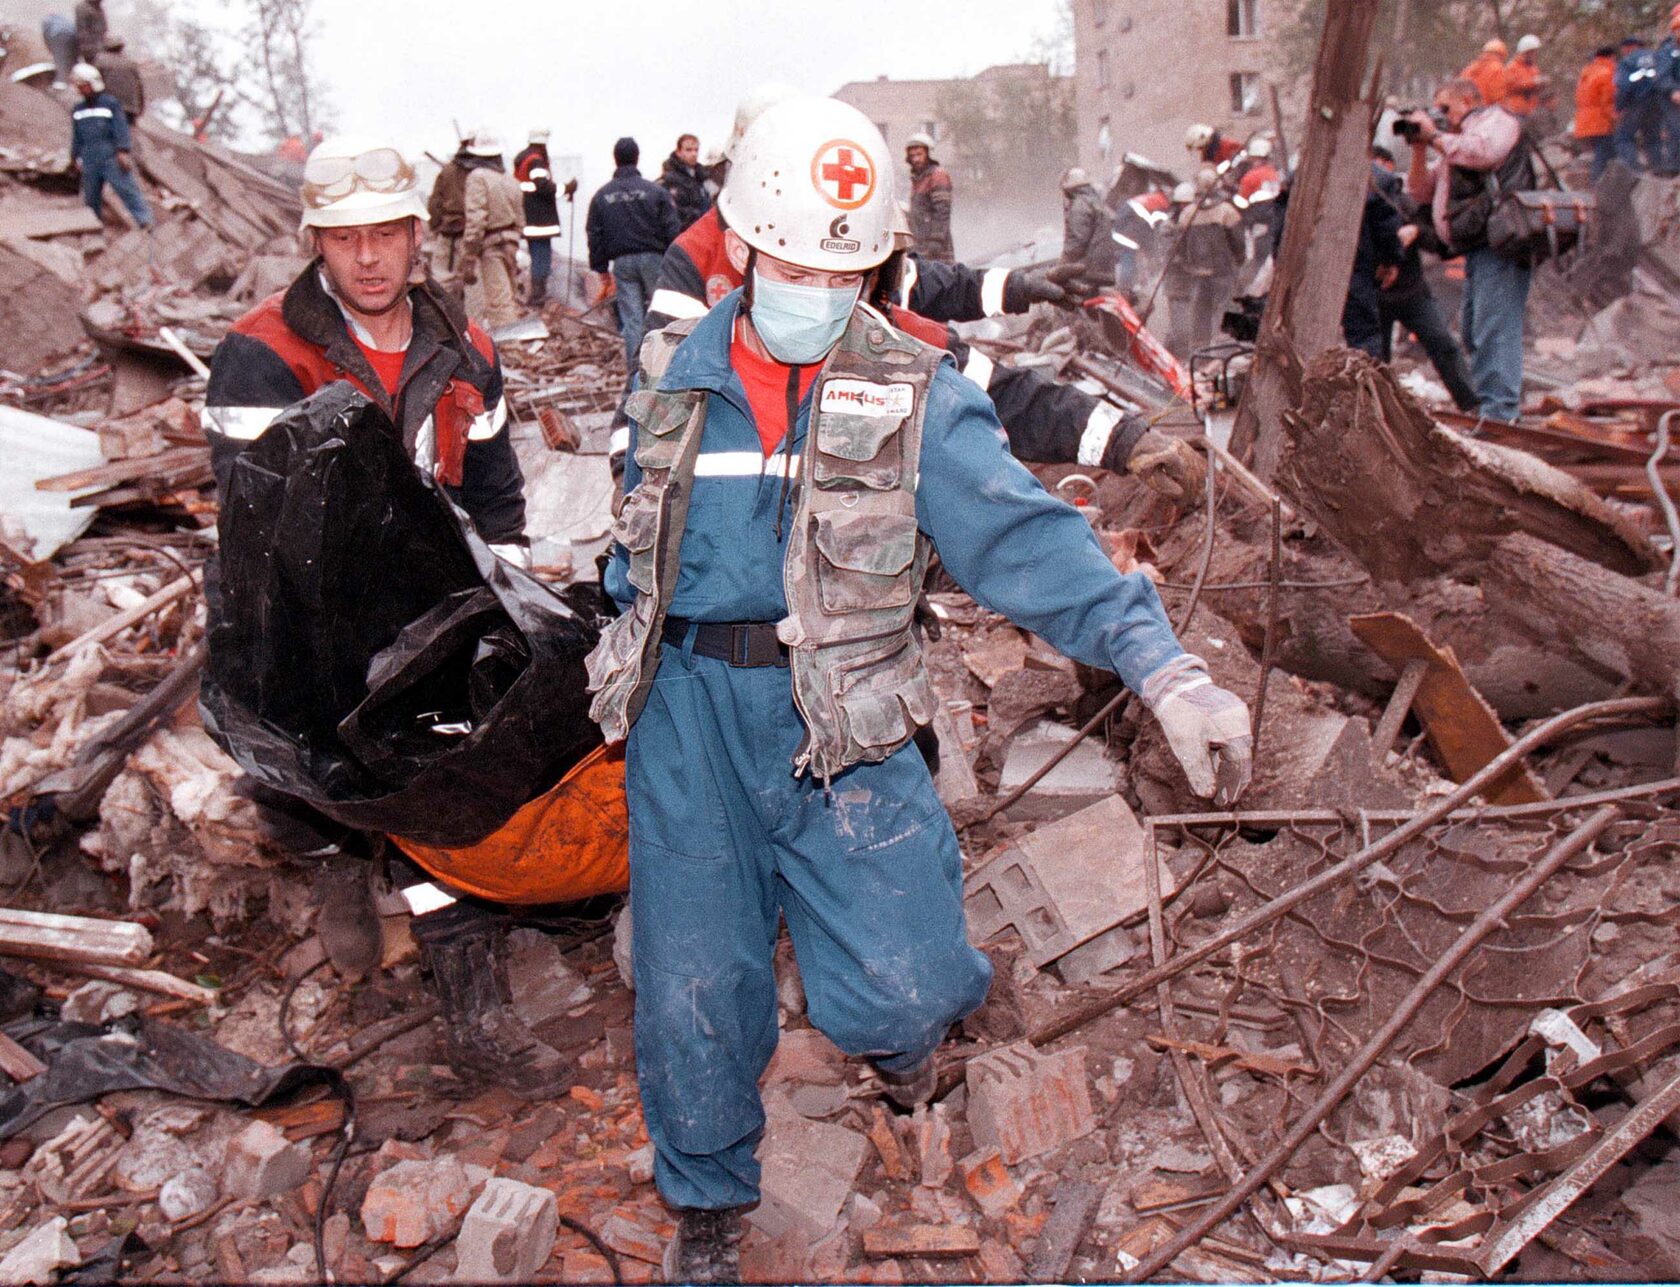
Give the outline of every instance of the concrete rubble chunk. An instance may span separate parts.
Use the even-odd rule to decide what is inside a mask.
[[[980,867],[966,878],[964,901],[971,939],[980,943],[1012,925],[1026,944],[1029,960],[1041,968],[1148,907],[1144,862],[1148,839],[1136,816],[1117,795],[1112,795],[1024,836],[1016,845]],[[1175,891],[1177,882],[1165,864],[1159,864],[1162,895]]]
[[[563,1016],[570,1010],[589,1001],[593,992],[581,975],[566,960],[555,937],[536,929],[520,928],[509,932],[507,939],[507,972],[513,1008],[528,1025],[535,1026]]]
[[[530,1282],[551,1255],[558,1230],[558,1202],[553,1192],[502,1176],[489,1180],[466,1215],[457,1243],[457,1277],[467,1282],[506,1283]]]
[[[665,1241],[641,1225],[619,1214],[614,1214],[603,1221],[598,1230],[602,1242],[618,1254],[651,1264],[662,1264]]]
[[[158,1195],[158,1205],[163,1214],[171,1221],[182,1221],[207,1209],[219,1198],[220,1192],[216,1178],[203,1168],[193,1167],[184,1170],[171,1177],[161,1188]]]
[[[951,1152],[951,1130],[944,1108],[939,1105],[933,1105],[917,1112],[917,1138],[920,1167],[919,1184],[934,1189],[942,1188],[948,1181],[954,1168]]]
[[[254,1121],[229,1142],[222,1182],[227,1193],[239,1198],[256,1201],[277,1196],[301,1185],[312,1170],[312,1158],[307,1149],[288,1140],[280,1130],[266,1121]]]
[[[1100,742],[1087,738],[1005,813],[1008,818],[1020,821],[1054,819],[1111,796],[1116,788],[1115,764],[1108,760]],[[1074,730],[1050,720],[1040,720],[1023,729],[1011,744],[1001,770],[998,789],[1000,796],[1009,794],[1034,774],[1075,735]]]
[[[55,1281],[58,1269],[75,1267],[81,1264],[80,1252],[68,1232],[68,1220],[62,1216],[57,1216],[36,1228],[0,1260],[0,1284],[36,1284],[42,1287]]]
[[[766,1099],[767,1124],[764,1142],[760,1149],[762,1202],[746,1216],[749,1222],[773,1239],[796,1228],[813,1241],[825,1235],[834,1225],[852,1191],[869,1143],[864,1135],[843,1125],[803,1118],[778,1095]]]
[[[998,1219],[1017,1204],[1021,1197],[1021,1189],[1004,1164],[1000,1150],[994,1145],[975,1150],[957,1163],[967,1192],[987,1217]]]
[[[1043,1155],[1091,1132],[1097,1124],[1084,1069],[1085,1047],[1067,1048],[1048,1054],[1034,1050],[1029,1043],[1021,1042],[970,1060],[967,1066],[968,1120],[977,1147],[996,1147],[1007,1165]]]
[[[473,1183],[466,1170],[452,1154],[427,1161],[403,1161],[379,1174],[370,1185],[360,1210],[365,1233],[369,1241],[391,1243],[400,1248],[414,1248],[445,1232],[473,1200]]]

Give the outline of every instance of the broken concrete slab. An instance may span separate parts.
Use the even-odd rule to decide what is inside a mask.
[[[473,1201],[474,1187],[466,1169],[452,1154],[433,1159],[401,1161],[375,1177],[360,1208],[366,1237],[371,1241],[391,1243],[400,1248],[414,1248],[445,1232]]]
[[[995,1146],[985,1146],[963,1157],[957,1164],[966,1190],[979,1208],[989,1218],[1000,1219],[1018,1204],[1022,1195],[1021,1188],[1002,1161],[1001,1151]]]
[[[1050,1053],[1039,1052],[1025,1041],[971,1059],[966,1068],[969,1124],[977,1146],[997,1148],[1005,1163],[1011,1165],[1052,1151],[1091,1132],[1097,1125],[1084,1067],[1085,1047],[1070,1047]]]
[[[100,233],[104,225],[88,206],[21,195],[12,195],[0,200],[0,239],[21,238],[44,239],[68,234]]]
[[[760,1149],[762,1202],[746,1216],[749,1222],[773,1239],[796,1229],[812,1240],[820,1239],[833,1226],[852,1191],[868,1145],[864,1135],[842,1125],[807,1119],[796,1112],[779,1094],[766,1097],[766,1133]]]
[[[569,1011],[588,1002],[594,994],[587,982],[566,960],[555,938],[539,929],[521,928],[509,932],[507,939],[507,973],[513,1007],[526,1024],[534,1027],[563,1016]]]
[[[75,317],[81,301],[75,289],[32,258],[0,244],[0,368],[23,374],[35,374],[54,360],[73,353],[85,338]]]
[[[279,1196],[303,1183],[312,1170],[312,1159],[305,1148],[288,1140],[282,1132],[270,1123],[259,1120],[251,1123],[229,1143],[225,1157],[223,1184],[229,1194],[251,1201],[258,1201]]]
[[[38,1227],[0,1259],[0,1284],[34,1284],[43,1287],[57,1281],[57,1270],[79,1266],[82,1262],[81,1254],[68,1232],[68,1220],[62,1216],[56,1216]]]
[[[551,1255],[558,1230],[558,1206],[554,1192],[505,1177],[491,1178],[466,1214],[457,1242],[457,1276],[464,1281],[494,1283],[530,1283]]]
[[[1112,795],[1116,789],[1116,766],[1107,759],[1101,743],[1088,738],[1078,745],[1024,796],[1007,810],[1006,816],[1016,821],[1041,821],[1064,817],[1070,812]],[[1027,781],[1075,736],[1075,731],[1051,720],[1038,720],[1021,731],[1010,746],[1001,769],[998,791],[1005,796]]]
[[[981,943],[1012,925],[1026,944],[1030,961],[1041,968],[1148,907],[1144,857],[1148,847],[1142,826],[1123,800],[1111,794],[1071,815],[1037,829],[1001,855],[978,868],[964,881],[964,903],[971,939]],[[1158,867],[1164,895],[1177,888],[1172,872],[1161,863]]]

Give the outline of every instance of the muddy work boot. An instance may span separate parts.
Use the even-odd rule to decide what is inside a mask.
[[[938,1086],[938,1072],[932,1054],[905,1072],[890,1072],[877,1066],[875,1070],[888,1098],[901,1109],[911,1111],[931,1101]]]
[[[676,1233],[668,1244],[663,1259],[665,1282],[673,1284],[735,1284],[740,1282],[739,1245],[743,1233],[740,1207],[713,1210],[685,1209],[680,1211]]]
[[[506,971],[505,942],[510,920],[463,901],[413,920],[411,930],[442,1007],[449,1063],[465,1081],[503,1087],[524,1098],[538,1099],[559,1096],[572,1082],[571,1062],[534,1034],[512,1007]]]

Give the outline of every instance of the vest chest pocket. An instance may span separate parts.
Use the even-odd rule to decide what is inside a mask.
[[[849,737],[864,749],[897,747],[918,728],[932,722],[937,700],[918,648],[912,643],[884,659],[860,665],[840,677],[841,690],[837,696]],[[865,756],[866,760],[883,758],[878,753]]]
[[[898,486],[904,468],[902,428],[905,417],[890,415],[868,415],[831,411],[819,412],[813,480],[820,487],[861,487],[873,490],[887,490]]]
[[[626,499],[610,530],[613,540],[624,546],[630,556],[627,577],[633,587],[646,594],[652,591],[652,551],[658,532],[658,523],[665,491],[643,485],[634,489]]]
[[[815,545],[821,557],[816,562],[818,588],[822,609],[829,614],[907,606],[913,601],[916,589],[911,570],[916,551],[917,529],[914,515],[881,514],[864,509],[857,511],[820,511],[816,516]]]
[[[630,395],[626,403],[626,415],[636,425],[635,460],[643,470],[669,469],[674,465],[681,451],[684,436],[675,431],[686,425],[695,408],[696,399],[689,395],[662,394],[639,389]]]

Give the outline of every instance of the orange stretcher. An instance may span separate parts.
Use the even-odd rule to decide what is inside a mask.
[[[451,849],[429,846],[394,835],[390,839],[414,862],[453,890],[502,904],[533,905],[568,902],[629,889],[628,827],[623,746],[599,747],[572,768],[553,789],[525,804],[505,825],[475,845]]]

